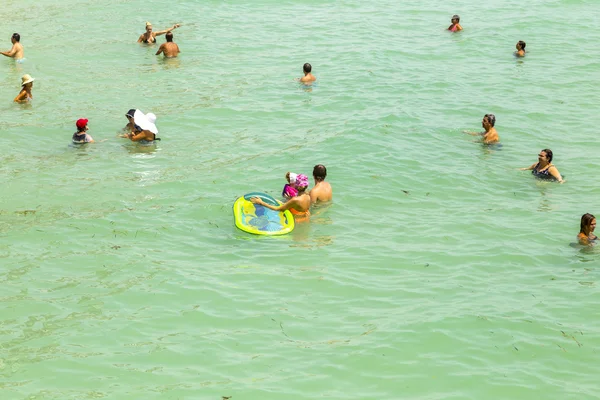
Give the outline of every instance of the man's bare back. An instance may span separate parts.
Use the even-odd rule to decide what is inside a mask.
[[[166,42],[161,45],[156,53],[156,55],[163,53],[165,57],[171,58],[176,57],[180,52],[178,45],[172,41],[173,39],[173,35],[170,31],[166,35]]]
[[[300,82],[311,82],[316,81],[316,77],[313,74],[309,73],[304,76],[300,78]]]
[[[328,182],[322,181],[317,183],[311,190],[309,194],[311,199],[311,203],[322,202],[327,202],[332,200],[332,190],[331,186]]]

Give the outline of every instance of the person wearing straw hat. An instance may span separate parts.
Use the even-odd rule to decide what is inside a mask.
[[[124,136],[135,142],[152,142],[156,140],[161,140],[157,136],[158,130],[155,123],[156,121],[156,117],[154,113],[149,113],[144,115],[140,110],[135,110],[133,117],[134,130],[126,135]]]
[[[23,103],[30,101],[33,98],[31,90],[32,90],[33,82],[36,78],[32,78],[29,74],[22,75],[22,88],[19,94],[15,97],[14,102]]]
[[[152,25],[150,22],[146,22],[146,32],[140,35],[137,42],[142,43],[151,44],[156,43],[156,36],[160,36],[177,28],[180,27],[180,24],[176,24],[169,28],[161,31],[153,32],[152,29]]]
[[[0,52],[0,54],[5,55],[3,56],[11,57],[17,60],[22,60],[24,57],[24,51],[23,47],[20,42],[20,35],[17,33],[13,33],[12,37],[11,38],[11,42],[13,45],[11,49],[11,50],[4,52]]]

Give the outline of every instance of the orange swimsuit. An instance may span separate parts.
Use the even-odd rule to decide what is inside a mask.
[[[294,216],[296,222],[304,222],[309,220],[310,216],[310,210],[307,210],[303,212],[290,208],[289,210]]]

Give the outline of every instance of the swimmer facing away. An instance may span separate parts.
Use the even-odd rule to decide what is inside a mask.
[[[312,67],[310,63],[305,63],[303,66],[303,70],[304,76],[300,78],[299,79],[300,82],[307,83],[316,81],[316,77],[311,73],[312,69]]]
[[[15,97],[14,102],[20,103],[24,103],[28,102],[33,99],[32,92],[33,82],[36,78],[32,78],[29,74],[22,75],[22,87],[20,93]]]
[[[579,244],[587,246],[593,246],[598,238],[593,232],[594,232],[596,225],[596,220],[594,215],[587,213],[581,217],[580,227],[580,231],[577,237]]]
[[[23,47],[20,42],[20,36],[18,33],[14,33],[11,37],[12,48],[9,51],[1,52],[0,53],[1,54],[8,57],[11,57],[17,60],[25,58],[24,57],[24,51]]]
[[[137,41],[139,43],[144,43],[149,44],[156,43],[156,36],[162,35],[179,27],[180,27],[180,24],[176,24],[169,28],[161,31],[153,32],[152,28],[152,24],[150,22],[146,22],[146,32],[140,35]]]
[[[525,56],[525,52],[526,42],[522,41],[518,41],[516,45],[516,49],[517,51],[513,54],[517,57],[523,57]]]
[[[309,195],[311,199],[311,203],[324,202],[328,202],[332,200],[332,190],[331,186],[328,182],[324,182],[327,175],[327,171],[324,165],[318,164],[313,169],[313,177],[315,182],[315,186],[310,190]]]
[[[159,55],[159,54],[163,53],[164,57],[171,58],[176,57],[181,52],[177,44],[173,42],[173,32],[167,32],[165,36],[167,42],[162,44],[161,45],[155,55]]]
[[[74,133],[72,137],[72,143],[77,144],[94,143],[93,137],[86,132],[89,130],[88,123],[88,119],[78,119],[76,123],[77,132]]]
[[[487,145],[494,144],[499,142],[499,136],[494,126],[495,126],[496,118],[494,114],[485,114],[482,120],[482,127],[484,128],[484,132],[475,132],[465,131],[465,133],[476,136],[482,136],[482,142]]]
[[[308,219],[310,216],[310,208],[311,202],[310,197],[306,190],[308,186],[308,176],[301,174],[297,174],[295,182],[295,187],[298,191],[297,195],[291,198],[283,204],[276,206],[271,205],[264,202],[258,197],[254,197],[249,200],[253,203],[259,204],[272,210],[277,211],[282,211],[289,210],[294,215],[296,219]]]
[[[446,29],[452,32],[462,31],[463,29],[459,22],[460,22],[460,16],[458,15],[453,15],[451,19],[451,25]]]
[[[542,149],[538,155],[538,162],[526,168],[521,168],[521,170],[532,170],[532,175],[539,179],[557,181],[561,184],[565,182],[558,170],[555,166],[551,163],[553,158],[553,152],[549,149]]]

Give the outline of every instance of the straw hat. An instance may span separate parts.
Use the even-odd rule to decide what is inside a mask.
[[[33,82],[35,79],[36,78],[32,78],[29,74],[26,74],[22,76],[22,86],[29,83]]]
[[[140,126],[143,130],[147,130],[155,134],[158,134],[158,130],[155,124],[156,120],[155,114],[149,113],[145,115],[140,111],[136,110],[134,117],[134,121],[136,125]]]

